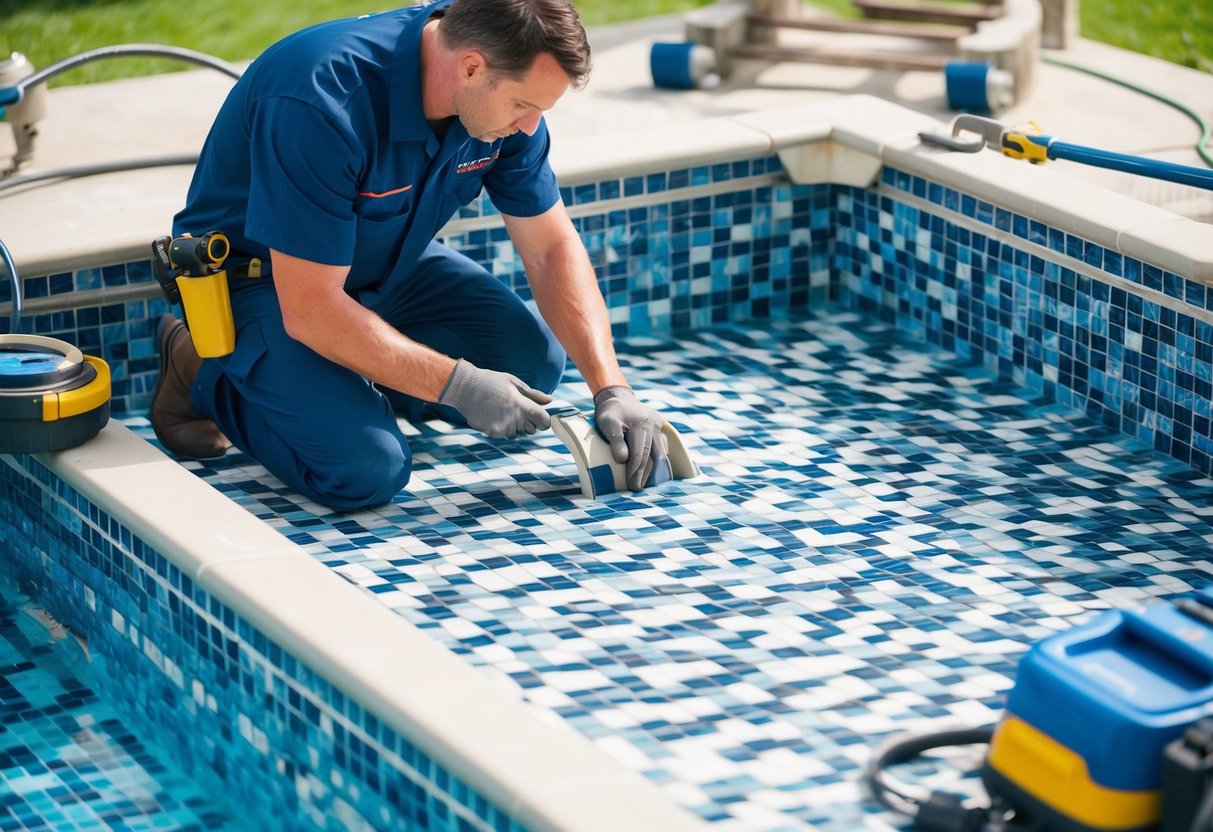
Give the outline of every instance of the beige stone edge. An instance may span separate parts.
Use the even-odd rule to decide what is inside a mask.
[[[36,456],[49,469],[118,520],[214,596],[491,801],[529,829],[615,832],[620,829],[693,830],[706,824],[677,805],[648,780],[615,761],[573,729],[547,721],[512,691],[481,673],[398,615],[325,567],[306,552],[119,423],[110,422],[97,437],[77,448]]]
[[[855,95],[817,104],[782,108],[606,136],[570,138],[554,156],[554,166],[563,183],[573,185],[619,177],[778,153],[791,180],[803,183],[827,182],[865,186],[872,184],[884,164],[924,177],[1181,276],[1213,286],[1213,233],[1209,226],[1071,177],[1051,165],[1036,166],[987,150],[974,154],[953,152],[922,143],[920,131],[947,132],[950,126],[923,114],[873,96]]]
[[[947,132],[948,124],[876,97],[857,94],[818,104],[790,107],[604,135],[572,137],[553,146],[552,165],[563,185],[570,186],[629,176],[732,161],[778,153],[793,181],[870,185],[883,163],[917,174],[1171,272],[1213,285],[1213,235],[1208,226],[1069,176],[1051,165],[1033,166],[988,150],[973,154],[954,152],[922,144],[919,131]],[[142,176],[151,176],[151,171],[134,171],[118,186],[113,203],[127,207],[110,215],[114,226],[98,236],[77,236],[64,246],[64,236],[47,235],[55,244],[12,246],[20,273],[29,276],[143,259],[150,256],[149,240],[163,232],[162,219],[173,211],[168,202],[139,196]],[[129,188],[130,200],[119,198]]]
[[[947,133],[951,126],[881,99],[867,96],[851,96],[817,106],[814,111],[830,119],[832,141],[877,157],[881,163],[926,178],[1085,239],[1122,254],[1207,285],[1213,285],[1213,229],[1206,225],[1070,176],[1050,164],[1037,166],[988,150],[972,154],[956,152],[924,144],[919,137],[920,130]]]

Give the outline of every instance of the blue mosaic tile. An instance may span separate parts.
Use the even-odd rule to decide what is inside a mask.
[[[1157,426],[1175,424],[1169,409],[1178,408],[1180,424],[1192,427],[1180,440],[1177,456],[1203,472],[1213,471],[1204,414],[1209,406],[1204,383],[1194,381],[1209,341],[1199,336],[1173,359],[1178,377],[1155,385],[1160,337],[1173,347],[1180,326],[1194,326],[1185,314],[1169,327],[1160,319],[1114,321],[1139,300],[1070,268],[1099,268],[1198,309],[1213,310],[1213,293],[1201,285],[940,184],[888,167],[880,173],[883,185],[927,200],[941,210],[924,212],[888,196],[841,186],[763,186],[714,196],[662,201],[664,189],[713,184],[780,171],[777,155],[604,181],[561,190],[566,203],[592,206],[593,199],[654,198],[656,204],[593,214],[577,220],[611,308],[615,336],[684,331],[735,320],[781,320],[840,299],[966,357],[978,356],[992,368],[1067,405],[1081,406],[1106,423],[1119,422],[1128,436],[1154,435],[1153,446],[1172,447],[1176,438]],[[156,297],[140,305],[77,308],[75,322],[63,313],[28,316],[22,328],[60,337],[110,361],[115,381],[114,413],[145,409],[158,369],[148,345],[152,323],[167,307]],[[453,235],[446,242],[489,267],[525,297],[530,296],[521,267],[502,227]],[[72,277],[77,291],[130,283],[150,283],[150,260],[76,272]],[[1120,360],[1125,379],[1106,372],[1107,339],[1139,338]],[[26,277],[31,297],[63,288],[62,277]],[[484,195],[460,212],[464,218],[495,217],[497,210]],[[985,235],[951,221],[948,211],[991,229]]]
[[[705,476],[640,493],[583,501],[569,455],[550,433],[508,443],[434,423],[407,428],[414,451],[414,480],[388,507],[349,514],[323,513],[239,454],[188,468],[485,673],[583,734],[623,765],[651,779],[674,800],[724,830],[839,830],[905,828],[866,800],[858,780],[873,744],[896,732],[992,723],[1014,678],[1016,661],[1033,642],[1110,606],[1180,593],[1207,582],[1207,541],[1213,529],[1209,478],[1096,420],[865,315],[832,309],[804,322],[732,325],[676,338],[628,338],[619,345],[631,381],[681,429]],[[557,393],[574,402],[585,399],[575,380]],[[947,782],[952,772],[921,775]]]
[[[966,357],[973,356],[1001,374],[1064,405],[1082,408],[1093,418],[1139,438],[1204,473],[1213,472],[1207,421],[1196,417],[1209,408],[1209,386],[1195,382],[1202,341],[1194,337],[1187,350],[1174,349],[1179,328],[1194,334],[1200,321],[1150,301],[977,233],[966,236],[941,217],[913,206],[893,207],[873,193],[853,189],[839,201],[839,231],[834,241],[832,263],[850,305]],[[1049,248],[1091,268],[1103,269],[1182,302],[1192,299],[1193,316],[1208,296],[1203,285],[1107,250],[1080,237],[1048,229]],[[915,256],[903,258],[893,270],[873,260],[868,229],[890,220],[898,226],[917,225]],[[1183,384],[1176,389],[1172,378],[1159,388],[1154,382],[1160,353],[1165,371],[1183,375]],[[996,209],[992,227],[1007,231],[1016,221],[1011,213]],[[910,192],[915,178],[884,175],[884,181]],[[874,208],[883,220],[870,218]]]
[[[0,572],[45,589],[38,601],[50,615],[85,638],[97,669],[87,675],[96,698],[80,716],[50,714],[58,731],[73,731],[73,721],[121,733],[99,755],[135,750],[128,733],[155,738],[189,779],[166,775],[134,806],[108,788],[85,810],[80,828],[139,829],[149,810],[180,822],[169,828],[194,829],[387,829],[424,828],[444,832],[523,832],[511,817],[472,793],[464,781],[435,762],[200,588],[120,523],[28,456],[0,466],[4,497],[0,504]],[[59,794],[49,775],[23,781],[24,772],[3,773],[22,787],[22,804],[44,805],[43,787]],[[240,810],[238,822],[216,820],[216,811],[190,795],[223,794]],[[77,757],[70,745],[62,745],[60,759],[44,752],[38,765],[57,770]],[[0,727],[0,766],[8,768],[6,755],[9,718]],[[21,722],[42,715],[17,702]],[[181,806],[198,813],[197,826],[182,820]],[[30,671],[54,672],[54,665],[40,659]],[[105,812],[104,827],[87,814]]]
[[[0,751],[0,781],[5,785],[0,800],[0,829],[51,829],[63,832],[90,829],[244,829],[232,807],[223,806],[177,768],[166,764],[169,757],[150,736],[133,733],[123,715],[99,698],[90,679],[106,672],[73,635],[38,606],[35,599],[25,598],[0,574]]]

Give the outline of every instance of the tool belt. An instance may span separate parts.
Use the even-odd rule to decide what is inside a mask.
[[[224,263],[225,268],[232,277],[247,279],[258,279],[272,276],[272,265],[270,260],[234,250]]]

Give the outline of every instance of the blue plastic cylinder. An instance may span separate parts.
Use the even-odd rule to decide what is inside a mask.
[[[949,105],[951,109],[981,113],[988,113],[991,109],[987,93],[987,75],[990,69],[989,64],[977,62],[951,61],[945,65],[945,80]]]
[[[989,63],[966,61],[949,61],[945,67],[945,79],[949,104],[952,109],[976,113],[986,114],[1011,106],[1014,95],[1014,79],[1012,74]]]
[[[656,87],[689,90],[699,88],[712,73],[715,57],[714,51],[709,47],[691,42],[659,42],[653,44],[650,55],[651,74]]]

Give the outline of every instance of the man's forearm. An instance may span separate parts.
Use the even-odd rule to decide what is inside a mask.
[[[328,310],[330,314],[307,328],[302,338],[291,334],[325,357],[383,386],[431,402],[437,401],[455,365],[455,360],[404,336],[377,315],[351,300],[352,308]]]
[[[579,240],[566,240],[562,245],[556,246],[536,269],[537,273],[531,283],[531,288],[542,315],[581,373],[592,394],[607,386],[627,384],[615,354],[608,313],[591,264]]]
[[[427,401],[437,401],[455,365],[455,360],[406,337],[373,312],[362,306],[343,291],[345,268],[320,265],[274,252],[275,276],[284,325],[289,335],[324,357],[351,370],[376,383]]]

